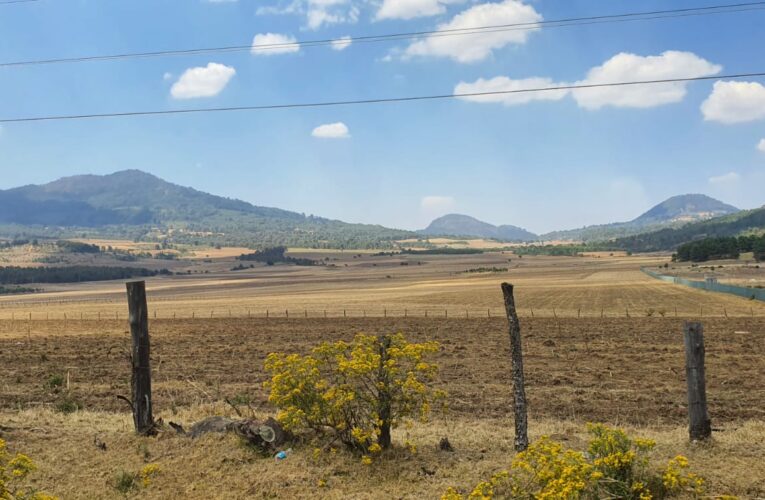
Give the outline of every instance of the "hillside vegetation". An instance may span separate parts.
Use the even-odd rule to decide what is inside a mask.
[[[765,208],[743,211],[730,215],[704,221],[687,224],[681,227],[663,229],[633,236],[616,239],[612,246],[636,252],[648,252],[675,249],[680,245],[698,239],[713,237],[725,237],[736,236],[748,232],[762,232],[765,228]]]
[[[620,238],[653,231],[668,227],[678,227],[689,222],[704,220],[736,213],[739,209],[708,196],[700,194],[687,194],[672,197],[658,204],[631,221],[589,226],[573,230],[555,231],[541,235],[542,239],[546,241],[563,240],[588,241],[600,241]]]
[[[217,243],[232,246],[273,246],[282,245],[324,248],[390,248],[394,240],[410,237],[413,233],[374,225],[352,224],[274,208],[256,206],[243,201],[221,197],[173,184],[147,173],[136,170],[127,170],[108,175],[85,175],[68,177],[43,185],[30,185],[0,192],[0,235],[33,237],[37,236],[67,238],[82,235],[152,240],[169,239],[176,243]]]

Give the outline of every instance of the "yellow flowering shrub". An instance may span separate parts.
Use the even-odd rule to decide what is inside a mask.
[[[702,478],[688,470],[688,460],[682,456],[674,457],[660,473],[651,469],[647,453],[656,445],[652,440],[630,437],[623,430],[611,428],[601,424],[588,424],[588,430],[592,436],[584,453],[565,448],[562,444],[543,437],[516,455],[509,470],[495,474],[490,480],[480,482],[465,496],[454,488],[449,488],[442,496],[442,500],[489,500],[494,498],[543,499],[591,499],[612,498],[645,500],[675,497],[700,497],[704,492],[704,483]]]
[[[372,457],[391,445],[390,430],[405,421],[426,420],[433,403],[443,399],[446,394],[431,387],[437,372],[437,365],[426,360],[428,355],[437,352],[440,346],[436,342],[408,343],[402,334],[381,337],[359,334],[350,342],[323,343],[306,355],[274,353],[268,355],[265,366],[272,379],[265,386],[270,390],[269,401],[279,409],[278,419],[286,429],[293,431],[312,430],[321,433],[331,429],[342,442],[364,454],[363,463],[371,463]]]
[[[688,459],[680,454],[669,461],[662,475],[662,484],[668,494],[684,494],[701,495],[704,491],[704,479],[694,473],[687,470],[689,466]]]
[[[4,440],[0,438],[0,500],[56,500],[56,497],[24,488],[22,484],[24,479],[37,468],[33,461],[27,456],[23,454],[16,454],[12,456],[8,451]]]
[[[147,464],[140,470],[139,475],[143,487],[148,487],[151,483],[153,477],[160,473],[161,469],[158,463],[151,463]]]

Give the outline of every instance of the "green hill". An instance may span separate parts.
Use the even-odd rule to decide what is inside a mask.
[[[6,235],[63,236],[84,233],[91,235],[150,239],[161,238],[181,243],[199,241],[243,245],[283,245],[321,247],[390,247],[392,240],[410,237],[413,233],[373,225],[353,224],[267,207],[256,206],[243,201],[221,197],[173,184],[140,170],[127,170],[108,175],[84,175],[68,177],[43,185],[30,185],[0,192],[0,223],[6,226],[0,231]]]
[[[668,228],[617,239],[613,242],[613,246],[636,252],[645,252],[665,250],[672,250],[685,243],[703,238],[736,236],[747,233],[760,233],[765,231],[765,207],[738,212],[737,213],[699,222],[689,223],[680,227]]]
[[[419,231],[420,234],[431,236],[476,237],[494,239],[502,241],[534,241],[538,239],[537,235],[519,227],[510,225],[505,225],[495,226],[466,215],[458,214],[448,214],[433,220],[426,229]]]
[[[589,226],[577,229],[551,232],[540,236],[543,240],[550,241],[554,240],[597,241],[609,240],[657,230],[668,227],[679,227],[689,222],[693,222],[736,213],[739,209],[703,194],[686,194],[672,197],[658,204],[631,221]]]

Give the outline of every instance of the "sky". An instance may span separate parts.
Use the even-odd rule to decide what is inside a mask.
[[[409,229],[422,228],[439,215],[461,212],[495,224],[513,224],[538,233],[631,219],[672,195],[701,192],[744,209],[765,204],[765,77],[666,84],[368,105],[1,124],[0,132],[0,190],[83,173],[104,174],[137,167],[169,181],[219,195],[335,219]],[[707,76],[765,71],[765,10],[625,22],[558,27],[532,24],[531,29],[367,43],[352,40],[362,36],[520,23],[717,4],[713,1],[617,0],[151,0],[42,0],[0,5],[0,62],[204,47],[245,46],[334,38],[335,44],[62,64],[0,67],[0,118],[278,104],[478,92],[590,83]]]

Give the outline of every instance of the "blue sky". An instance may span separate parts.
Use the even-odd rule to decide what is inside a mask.
[[[249,202],[350,221],[413,229],[424,227],[433,217],[451,212],[466,213],[496,224],[515,224],[536,232],[630,219],[671,195],[700,191],[745,209],[763,205],[765,196],[765,79],[729,81],[558,94],[518,102],[517,98],[485,102],[453,100],[344,107],[5,124],[0,130],[0,188],[50,181],[61,176],[139,168],[176,183]],[[0,117],[212,107],[407,96],[572,83],[712,75],[764,71],[765,9],[740,13],[463,36],[330,47],[303,47],[296,51],[240,52],[7,68],[0,68]],[[97,0],[43,0],[0,6],[0,62],[126,52],[330,38],[533,21],[714,4],[700,1],[470,0],[136,0],[129,2]]]

